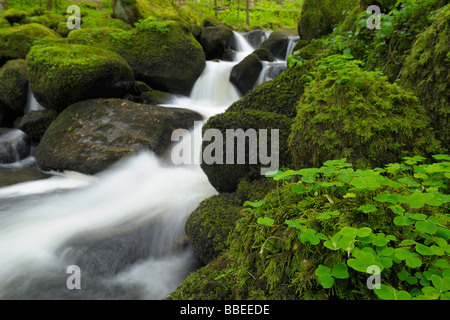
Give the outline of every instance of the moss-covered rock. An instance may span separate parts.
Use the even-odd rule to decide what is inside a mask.
[[[51,110],[39,110],[37,111],[32,111],[26,114],[22,117],[15,123],[15,127],[20,130],[27,134],[30,138],[33,144],[37,145],[40,141],[50,124],[55,120],[58,115],[57,111]]]
[[[345,0],[341,1],[327,0],[304,0],[302,4],[301,11],[300,20],[298,24],[298,33],[301,39],[308,40],[319,38],[332,32],[334,27],[345,19],[343,12],[348,11],[355,7],[359,6],[359,0]]]
[[[166,0],[113,0],[112,3],[113,13],[113,17],[120,19],[131,25],[143,19],[150,18],[154,20],[176,20],[180,18],[177,12],[170,2]]]
[[[7,60],[14,59],[24,59],[29,51],[34,41],[47,37],[56,38],[60,38],[60,35],[47,27],[36,23],[32,23],[0,31],[0,65],[4,64]]]
[[[274,58],[284,60],[286,56],[287,48],[287,47],[289,43],[289,35],[282,31],[273,31],[269,36],[261,45],[260,48],[263,48],[268,50],[273,54]]]
[[[139,97],[139,101],[140,101],[145,104],[159,105],[164,104],[170,103],[174,98],[175,97],[171,94],[166,92],[164,92],[157,90],[152,89],[142,93]]]
[[[57,30],[59,24],[63,22],[67,24],[67,18],[61,14],[53,13],[47,13],[43,15],[28,16],[20,22],[23,24],[36,23],[37,23],[45,26],[51,29]]]
[[[256,55],[263,61],[273,62],[274,61],[274,57],[272,53],[272,52],[265,48],[259,48],[252,52]]]
[[[252,180],[263,178],[262,168],[278,170],[274,166],[282,167],[291,165],[292,159],[286,142],[290,132],[291,120],[285,116],[271,112],[252,110],[243,110],[234,112],[227,112],[209,118],[203,127],[203,135],[209,129],[219,130],[223,138],[223,146],[218,142],[202,142],[203,160],[201,166],[213,187],[220,192],[231,192],[235,191],[240,180],[245,177]],[[221,158],[209,149],[215,147],[224,150]],[[242,138],[248,134],[248,138],[242,140],[237,138],[234,143],[234,149],[232,144],[233,134],[237,135]],[[263,163],[261,150],[267,151],[266,165]],[[205,154],[214,157],[208,164],[205,160]],[[273,130],[278,130],[278,146],[274,136]],[[266,137],[264,142],[261,129],[265,129]],[[237,128],[242,130],[239,135]],[[238,155],[241,155],[238,163]]]
[[[225,26],[206,26],[202,31],[199,41],[203,48],[207,60],[222,59],[223,56],[226,49],[236,50],[236,45],[234,36],[233,31],[229,28]]]
[[[450,34],[450,6],[448,5],[441,9],[434,19],[434,22],[418,36],[412,47],[410,56],[406,59],[400,84],[406,87],[416,94],[425,108],[432,121],[431,125],[436,131],[436,136],[449,151],[450,149],[450,123],[449,119],[450,109],[450,99],[449,95],[450,87],[450,56],[449,52]]]
[[[99,29],[92,29],[72,31],[69,35],[69,40],[82,43],[89,43],[117,53],[125,59],[132,69],[137,80],[143,81],[155,89],[168,92],[189,95],[193,86],[205,67],[205,57],[201,46],[192,35],[187,27],[177,21],[157,21],[145,20],[136,28],[130,31],[120,31],[111,28]]]
[[[38,102],[45,108],[61,111],[69,105],[75,102],[98,97],[123,97],[134,85],[134,79],[132,71],[124,59],[115,53],[99,48],[73,44],[62,44],[51,46],[34,46],[27,57],[30,75],[30,82],[31,88]]]
[[[6,11],[3,15],[4,18],[9,21],[10,24],[12,25],[16,23],[19,23],[27,17],[27,12],[24,10],[15,8],[11,8],[7,10]]]
[[[26,61],[22,59],[8,61],[0,70],[0,103],[9,108],[18,114],[23,114],[26,105],[28,90],[28,74]]]
[[[246,57],[232,68],[229,80],[238,88],[242,95],[244,95],[249,92],[253,88],[258,77],[262,69],[262,63],[258,55],[252,53]]]
[[[307,81],[303,75],[306,73],[307,67],[294,67],[287,70],[274,79],[258,86],[249,92],[239,100],[232,104],[227,110],[230,111],[239,111],[247,109],[273,112],[284,115],[288,117],[295,117],[297,104],[304,91],[304,87]]]
[[[434,152],[439,152],[440,147],[430,126],[430,122],[425,110],[419,103],[415,96],[394,84],[390,84],[380,72],[370,72],[360,69],[357,62],[341,55],[332,55],[320,61],[321,71],[313,73],[316,78],[307,88],[298,105],[298,111],[293,127],[290,142],[296,168],[316,167],[327,160],[345,158],[357,167],[382,166],[387,163],[396,161],[405,155],[427,155]]]
[[[206,264],[222,255],[224,251],[228,249],[227,244],[228,235],[235,227],[235,222],[242,217],[240,210],[239,204],[234,196],[230,194],[219,194],[202,201],[198,208],[188,217],[185,228],[186,234],[194,249],[196,255],[203,264]]]
[[[8,29],[12,26],[11,25],[8,21],[9,20],[3,19],[5,18],[0,17],[0,30],[3,29]]]
[[[162,156],[172,144],[171,137],[173,130],[180,128],[188,129],[192,127],[194,122],[202,119],[201,115],[187,109],[167,108],[141,104],[119,99],[93,99],[76,103],[66,108],[50,126],[46,131],[36,151],[36,161],[40,168],[47,170],[71,170],[89,174],[93,174],[102,171],[123,157],[131,155],[143,150],[151,150],[158,156]]]

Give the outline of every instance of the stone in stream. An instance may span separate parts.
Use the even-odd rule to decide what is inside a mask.
[[[136,103],[120,99],[93,99],[73,104],[63,111],[53,123],[49,126],[36,150],[36,161],[38,166],[45,170],[55,170],[59,171],[70,170],[88,174],[95,174],[105,169],[120,159],[143,150],[149,150],[162,157],[172,144],[171,137],[173,130],[180,128],[189,129],[194,125],[194,121],[202,120],[202,116],[194,111],[178,108],[168,108]]]

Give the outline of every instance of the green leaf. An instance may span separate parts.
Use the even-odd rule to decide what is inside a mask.
[[[286,220],[285,223],[286,224],[290,227],[298,229],[307,228],[301,224],[306,222],[306,220],[302,219],[296,219],[295,221],[291,220]]]
[[[341,213],[338,211],[333,211],[329,212],[324,212],[320,214],[317,218],[317,219],[321,220],[330,219],[332,215],[333,216],[337,216]]]
[[[419,254],[424,255],[434,255],[434,251],[430,248],[429,247],[419,243],[417,243],[415,247],[415,249]]]
[[[265,201],[263,200],[259,200],[261,201],[253,202],[249,201],[245,201],[243,205],[246,206],[250,206],[254,208],[256,208],[260,207],[265,204]]]
[[[395,225],[402,226],[409,226],[413,224],[414,224],[414,220],[411,219],[407,217],[403,216],[396,216],[393,221]]]
[[[270,227],[274,224],[274,220],[268,217],[263,217],[265,218],[259,218],[257,219],[257,223],[263,225]]]
[[[358,229],[356,234],[357,234],[358,237],[365,237],[369,236],[372,232],[372,229],[367,227],[363,227],[363,228]]]
[[[344,263],[337,263],[334,267],[331,274],[332,274],[333,277],[341,279],[345,279],[349,277],[350,276],[348,272],[347,265]]]
[[[381,186],[380,184],[375,177],[367,176],[369,177],[357,177],[353,178],[350,184],[354,186],[357,190],[368,190],[372,191],[377,189]]]
[[[370,204],[366,204],[361,206],[356,210],[361,211],[363,211],[365,213],[377,212],[377,205]]]
[[[395,300],[396,297],[395,292],[396,290],[393,288],[384,284],[380,284],[380,289],[374,289],[375,294],[382,300]]]
[[[437,232],[438,230],[438,229],[437,225],[433,222],[429,220],[425,220],[427,221],[418,221],[415,223],[415,227],[418,231],[430,234],[433,234]]]

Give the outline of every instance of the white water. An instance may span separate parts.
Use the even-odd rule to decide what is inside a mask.
[[[28,182],[0,188],[0,299],[161,299],[174,290],[195,267],[196,261],[192,248],[186,244],[184,225],[187,218],[201,201],[217,193],[198,164],[174,166],[164,159],[159,159],[149,152],[144,152],[121,161],[101,174],[89,176],[74,172],[56,173],[49,179]],[[238,91],[228,80],[232,68],[239,60],[232,62],[207,62],[204,72],[195,84],[190,97],[179,97],[167,107],[179,107],[188,108],[203,114],[206,119],[225,110],[240,97]],[[65,281],[71,275],[66,273],[67,265],[78,264],[81,269],[81,290],[68,290]],[[239,33],[235,35],[241,52],[236,55],[240,60],[254,50]],[[36,108],[30,99],[30,110]],[[193,139],[198,139],[198,134],[192,134]]]
[[[30,87],[29,86],[28,90],[26,106],[24,112],[26,114],[32,111],[44,110],[44,109],[39,103],[36,99],[32,92]]]

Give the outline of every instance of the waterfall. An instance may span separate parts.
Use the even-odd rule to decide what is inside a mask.
[[[198,267],[193,250],[185,237],[184,226],[187,218],[201,201],[217,193],[198,164],[176,166],[150,152],[141,153],[122,160],[103,172],[93,176],[72,172],[55,173],[49,172],[52,176],[44,180],[31,181],[0,188],[0,299],[161,299],[179,286],[185,277]],[[195,84],[189,97],[178,96],[168,107],[183,107],[202,113],[205,119],[224,110],[241,96],[228,80],[232,67],[253,50],[239,33],[235,35],[238,47],[236,62],[207,61],[204,71]],[[69,275],[66,268],[71,265],[78,265],[81,271],[81,290],[70,290],[65,286]],[[35,105],[30,94],[29,111]],[[193,139],[201,139],[201,135],[193,133]],[[193,129],[199,131],[201,126]]]
[[[24,159],[30,155],[30,146],[28,137],[25,133],[20,130],[16,129],[12,129],[3,134],[0,133],[0,164],[4,165],[5,164],[10,164],[18,162],[23,159]]]
[[[26,114],[32,111],[44,110],[44,109],[39,103],[36,99],[31,90],[30,85],[28,89],[28,90],[26,106],[24,112]]]

